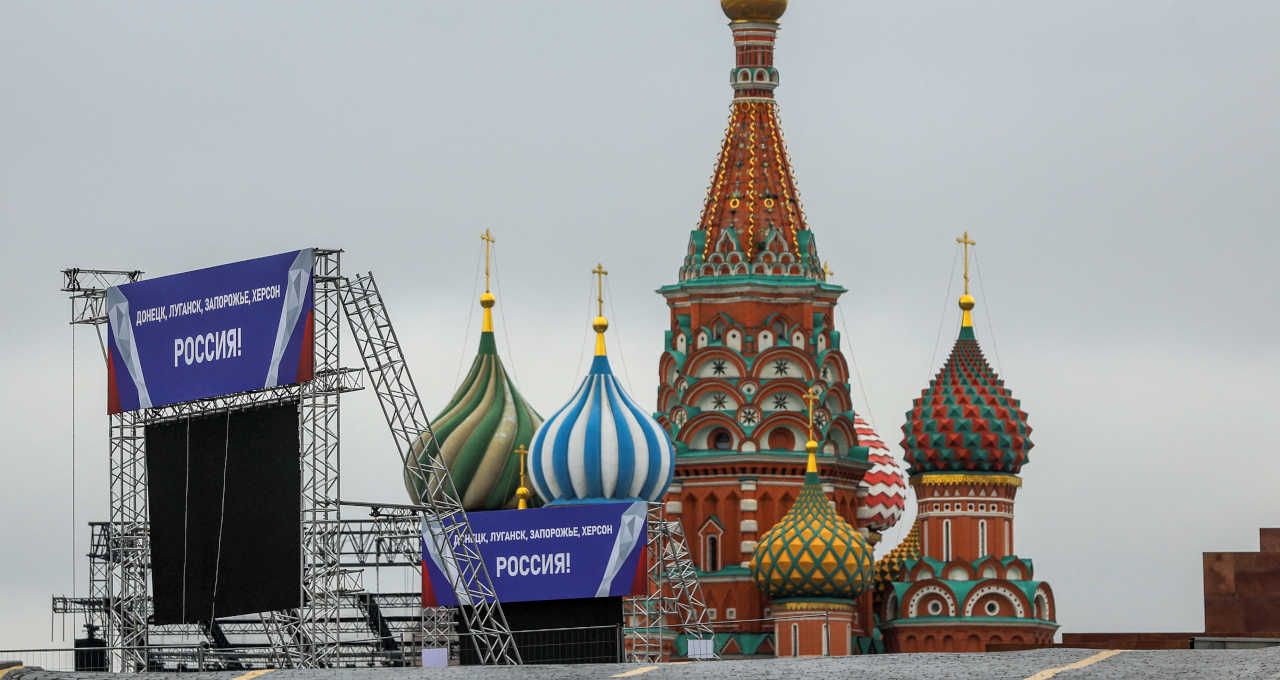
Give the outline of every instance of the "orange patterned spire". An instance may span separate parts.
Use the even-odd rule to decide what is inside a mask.
[[[826,277],[805,219],[782,134],[773,93],[779,82],[778,70],[774,67],[773,50],[778,25],[775,19],[736,19],[730,24],[735,48],[735,64],[729,75],[734,97],[729,121],[708,190],[703,209],[681,276],[682,280],[712,276],[752,275],[759,276],[801,276],[825,282]],[[725,12],[731,17],[753,15],[759,5],[769,5],[761,16],[785,9],[785,2],[727,3]]]

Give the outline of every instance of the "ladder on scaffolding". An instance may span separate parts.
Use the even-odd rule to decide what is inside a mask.
[[[372,385],[410,480],[419,491],[424,538],[444,562],[443,570],[458,600],[463,621],[481,664],[520,664],[521,660],[491,580],[474,540],[472,529],[445,461],[439,455],[419,456],[424,444],[431,444],[427,450],[439,451],[385,305],[371,272],[346,279],[341,288],[342,305]]]
[[[628,659],[638,663],[654,663],[666,660],[665,641],[682,633],[687,640],[713,639],[713,632],[707,621],[701,586],[689,553],[681,522],[666,520],[663,503],[648,503],[648,533],[646,547],[648,589],[646,594],[625,599],[625,607]]]

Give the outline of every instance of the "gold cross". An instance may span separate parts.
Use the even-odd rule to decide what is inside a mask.
[[[813,409],[814,405],[819,399],[819,394],[816,387],[810,387],[802,398],[808,405],[808,432],[810,441],[814,439],[813,424]]]
[[[488,228],[485,231],[481,236],[481,240],[485,241],[485,292],[490,292],[490,248],[491,244],[496,243],[496,239],[492,237]]]
[[[602,291],[603,281],[603,276],[607,275],[608,273],[603,267],[602,263],[598,263],[597,267],[591,271],[595,276],[596,274],[598,291],[597,299],[598,303],[598,316],[603,317],[603,295]]]
[[[969,290],[968,248],[972,245],[976,245],[976,241],[970,240],[967,230],[962,237],[956,238],[957,243],[963,244],[964,262],[964,294],[968,296]]]
[[[823,262],[824,281],[829,278],[835,273],[829,268],[829,264],[827,262]]]

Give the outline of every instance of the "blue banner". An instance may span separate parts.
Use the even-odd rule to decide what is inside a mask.
[[[621,502],[562,506],[533,509],[468,513],[474,537],[500,601],[509,602],[634,595],[645,591],[647,566],[644,557],[647,534],[645,502]],[[454,606],[471,602],[464,587],[455,590],[456,572],[442,560],[429,536],[430,522],[423,526],[423,606]]]
[[[313,378],[313,251],[306,249],[137,282],[107,289],[105,310],[108,320],[108,413],[115,413],[303,382]]]

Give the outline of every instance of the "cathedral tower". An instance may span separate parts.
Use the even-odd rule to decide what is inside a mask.
[[[971,312],[976,303],[968,288],[968,247],[974,244],[967,232],[957,240],[965,250],[964,292],[959,301],[962,317],[961,327],[950,357],[907,414],[902,444],[918,506],[916,523],[907,541],[877,566],[878,576],[886,579],[877,604],[886,646],[891,651],[985,651],[991,644],[1050,644],[1057,626],[1053,592],[1047,583],[1035,580],[1032,560],[1015,555],[1013,541],[1014,498],[1023,481],[1018,475],[1032,446],[1026,412],[986,361],[974,333]]]
[[[666,496],[668,514],[682,520],[693,558],[700,572],[710,614],[719,622],[765,617],[769,601],[754,583],[747,564],[760,539],[795,504],[805,485],[807,426],[805,396],[814,390],[814,478],[843,520],[873,541],[900,517],[905,497],[903,476],[869,425],[853,411],[847,366],[833,322],[836,302],[845,289],[831,282],[800,202],[779,122],[774,93],[780,79],[774,60],[774,44],[786,0],[721,0],[732,36],[735,59],[729,74],[732,96],[730,115],[698,223],[691,232],[677,283],[659,288],[671,311],[660,362],[656,417],[677,445],[675,479]],[[757,638],[732,636],[722,654],[768,653]],[[869,630],[870,606],[852,613],[858,630]],[[755,631],[747,626],[728,631]]]

